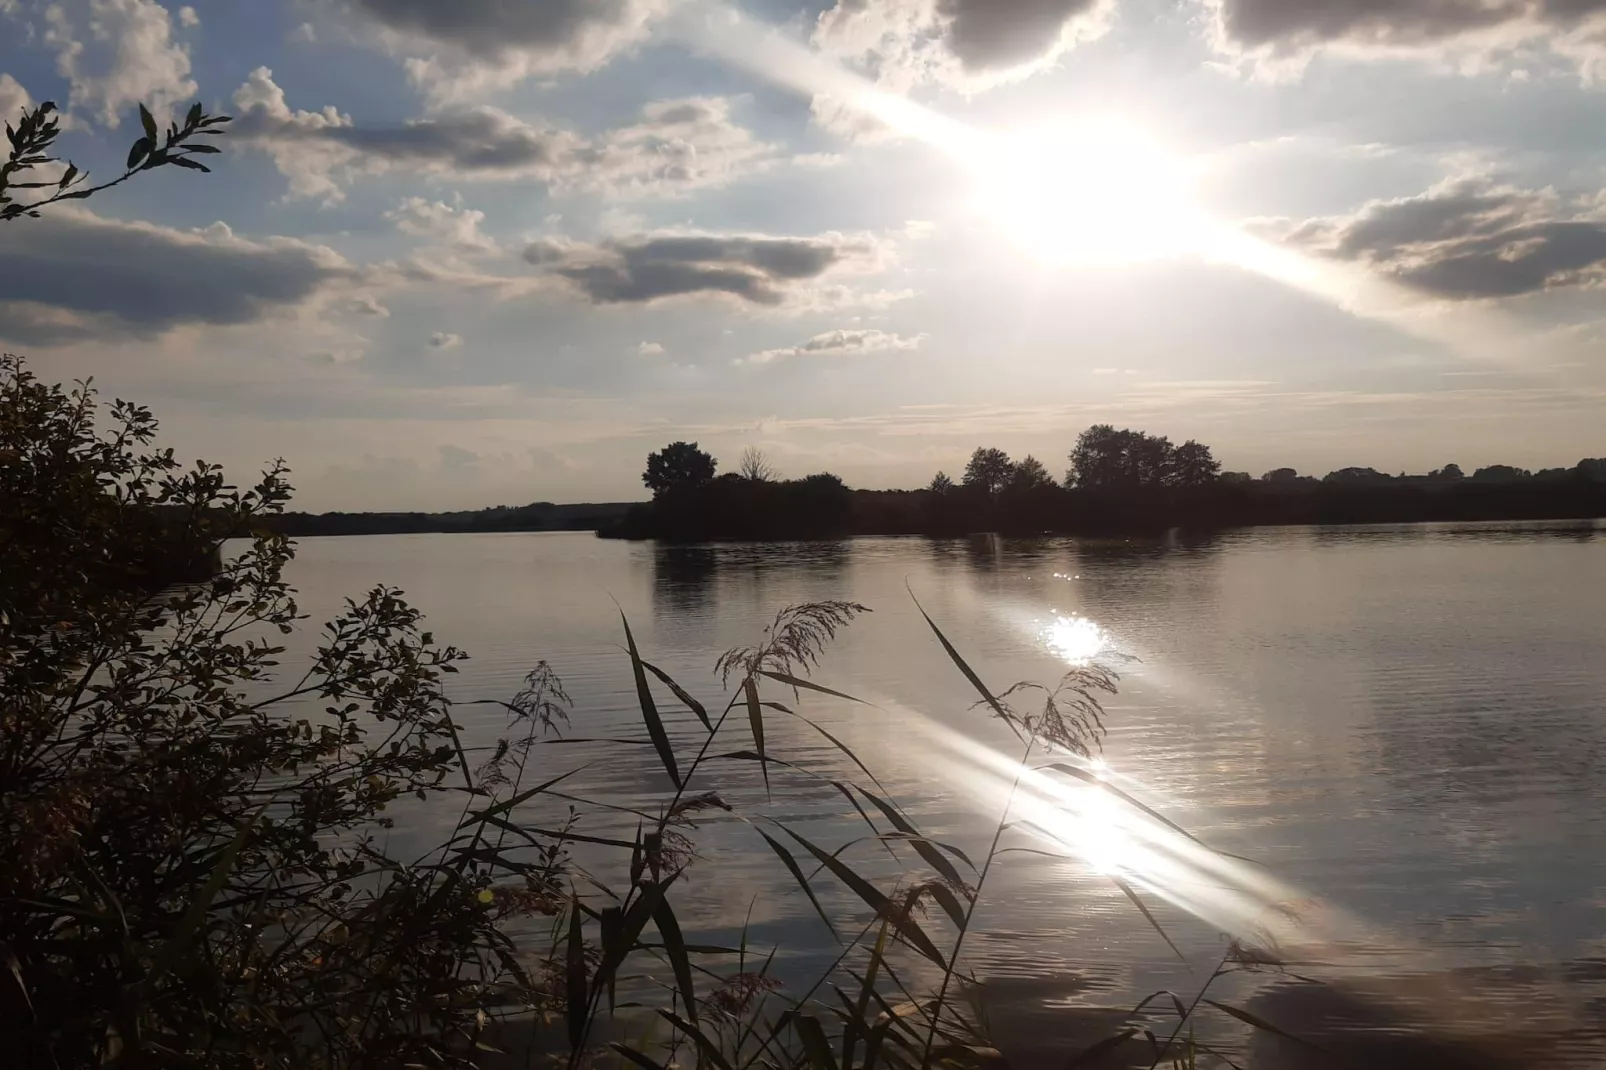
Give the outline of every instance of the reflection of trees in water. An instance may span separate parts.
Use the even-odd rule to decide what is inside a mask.
[[[1525,543],[1537,540],[1576,542],[1590,542],[1606,534],[1606,522],[1598,520],[1570,520],[1566,521],[1513,521],[1450,523],[1315,526],[1308,529],[1317,544],[1326,546],[1367,543],[1416,543],[1436,541],[1509,543]]]
[[[653,607],[655,623],[673,625],[678,636],[689,641],[712,636],[713,620],[720,608],[755,606],[768,614],[784,604],[819,597],[848,597],[841,591],[841,575],[852,553],[851,543],[844,541],[808,543],[656,544],[654,548]]]

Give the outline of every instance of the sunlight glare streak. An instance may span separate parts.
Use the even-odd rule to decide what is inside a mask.
[[[1003,134],[983,131],[880,87],[778,30],[756,22],[717,0],[685,4],[669,28],[686,42],[804,96],[828,95],[896,133],[923,141],[984,176],[985,202],[1045,258],[1106,262],[1195,254],[1244,269],[1308,294],[1356,316],[1381,323],[1465,357],[1505,367],[1522,367],[1526,343],[1516,321],[1488,308],[1462,307],[1448,311],[1358,265],[1331,262],[1270,242],[1202,213],[1190,200],[1191,163],[1177,160],[1145,138],[1140,130],[1109,117],[1075,126]]]

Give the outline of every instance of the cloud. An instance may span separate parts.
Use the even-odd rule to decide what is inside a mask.
[[[195,96],[199,87],[190,77],[190,58],[186,47],[172,40],[172,25],[167,9],[152,0],[88,0],[87,4],[52,4],[45,9],[46,43],[56,48],[58,72],[70,82],[70,108],[89,108],[106,128],[118,127],[120,114],[137,103],[145,103],[161,121],[177,105]],[[86,33],[79,32],[80,19]]]
[[[230,129],[231,138],[253,142],[268,152],[289,181],[292,195],[339,200],[343,186],[358,175],[383,173],[396,169],[459,180],[504,181],[535,178],[557,191],[586,190],[622,195],[675,196],[694,189],[721,185],[768,164],[777,151],[731,119],[731,101],[713,96],[648,103],[639,122],[589,138],[562,128],[535,125],[491,106],[447,110],[390,127],[360,126],[330,106],[316,112],[292,110],[269,68],[259,66],[233,96],[239,114]]]
[[[382,30],[382,40],[393,53],[410,55],[406,67],[415,81],[441,95],[461,95],[478,90],[505,88],[526,78],[566,71],[589,72],[645,38],[651,23],[669,7],[669,0],[482,0],[350,0],[345,6]]]
[[[939,83],[971,91],[1022,78],[1047,67],[1074,44],[1103,34],[1112,5],[1108,0],[839,0],[819,16],[811,39],[820,50],[854,62],[890,90],[902,92],[924,83]],[[816,116],[828,120],[834,114],[846,119],[829,100],[816,101]]]
[[[188,28],[192,28],[199,25],[200,21],[198,14],[192,6],[184,6],[179,9],[178,17],[181,25]]]
[[[494,252],[498,247],[496,241],[481,231],[480,226],[485,217],[483,212],[439,201],[432,202],[420,197],[409,197],[385,215],[402,233],[424,238],[457,252],[472,253]]]
[[[647,303],[663,299],[695,295],[727,296],[749,304],[774,307],[807,292],[811,283],[836,270],[872,270],[883,262],[888,253],[875,237],[831,234],[808,238],[698,233],[666,233],[613,239],[597,245],[567,244],[549,239],[533,242],[525,249],[525,261],[563,279],[595,304]]]
[[[637,348],[638,355],[643,356],[661,356],[667,351],[661,343],[649,341],[642,341]]]
[[[448,471],[460,470],[475,465],[480,459],[480,455],[476,452],[449,444],[444,444],[439,447],[441,466]]]
[[[32,105],[31,98],[22,85],[10,73],[0,73],[0,116],[3,116],[3,121],[14,124],[19,111]]]
[[[377,318],[388,318],[390,314],[388,308],[374,296],[367,294],[357,294],[335,306],[338,311],[353,315],[371,316]]]
[[[431,334],[428,342],[431,347],[440,350],[447,350],[460,348],[463,343],[462,336],[454,333],[437,331]]]
[[[1528,190],[1498,184],[1482,176],[1450,180],[1412,198],[1372,202],[1350,216],[1314,219],[1270,228],[1284,242],[1333,259],[1361,263],[1412,289],[1435,297],[1458,300],[1510,297],[1564,287],[1606,282],[1606,199],[1568,201],[1552,190]]]
[[[1488,59],[1527,45],[1542,46],[1577,60],[1598,62],[1606,32],[1606,0],[1206,0],[1214,10],[1214,36],[1219,48],[1266,63],[1298,63],[1315,50],[1330,49],[1365,55],[1459,55]]]
[[[796,357],[854,355],[879,352],[916,350],[924,341],[927,335],[904,336],[875,329],[839,329],[818,334],[798,346],[760,351],[736,363],[763,364]]]
[[[255,241],[237,237],[223,222],[192,230],[106,219],[84,210],[65,208],[34,222],[0,228],[0,337],[26,344],[51,344],[83,337],[155,336],[185,324],[228,325],[250,323],[309,302],[358,273],[334,250],[295,239],[278,237]]]

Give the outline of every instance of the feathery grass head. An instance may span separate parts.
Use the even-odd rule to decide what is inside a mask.
[[[798,670],[807,671],[815,667],[826,645],[858,615],[870,612],[867,607],[853,602],[830,600],[792,605],[781,610],[765,631],[765,640],[757,646],[733,648],[717,659],[715,671],[726,686],[733,676],[745,679],[765,670],[795,676]]]

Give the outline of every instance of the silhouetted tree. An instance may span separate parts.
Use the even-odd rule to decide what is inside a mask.
[[[954,484],[950,477],[943,471],[939,471],[933,478],[927,489],[940,496],[948,494],[954,490]]]
[[[1170,467],[1170,484],[1183,487],[1196,487],[1208,485],[1218,478],[1222,465],[1213,458],[1210,448],[1194,440],[1189,440],[1173,451]]]
[[[1300,478],[1298,473],[1294,468],[1284,467],[1265,472],[1261,478],[1264,483],[1283,483],[1294,482]]]
[[[1328,473],[1321,481],[1326,484],[1361,484],[1391,482],[1395,477],[1368,467],[1348,467]]]
[[[1447,465],[1440,469],[1430,473],[1430,477],[1447,481],[1457,481],[1465,478],[1463,470],[1457,465],[1452,463]]]
[[[1471,478],[1478,481],[1491,482],[1511,482],[1529,478],[1531,474],[1528,470],[1505,465],[1493,465],[1477,469]]]
[[[1007,489],[1013,491],[1028,490],[1039,488],[1056,486],[1055,482],[1041,462],[1031,455],[1027,456],[1014,465],[1007,482]]]
[[[1118,430],[1107,424],[1092,426],[1081,434],[1070,457],[1071,466],[1066,483],[1085,489],[1102,489],[1162,486],[1169,481],[1175,450],[1168,438],[1126,429]]]
[[[717,461],[708,453],[699,449],[697,443],[678,441],[668,445],[662,450],[649,455],[643,482],[657,496],[706,484],[714,478]]]
[[[1217,481],[1224,484],[1228,484],[1239,485],[1253,483],[1254,481],[1253,477],[1247,472],[1235,472],[1230,471],[1220,473]]]
[[[779,472],[762,449],[754,446],[748,446],[743,451],[738,466],[738,473],[742,477],[755,482],[773,482],[778,478]]]
[[[994,448],[978,447],[967,464],[963,480],[965,486],[979,489],[994,497],[1002,491],[1013,473],[1014,466],[1009,457],[1004,451]]]

